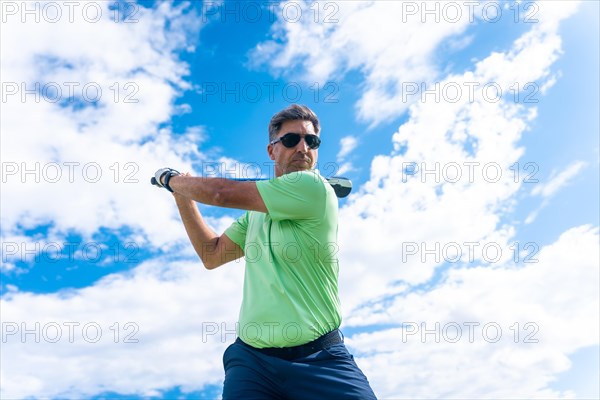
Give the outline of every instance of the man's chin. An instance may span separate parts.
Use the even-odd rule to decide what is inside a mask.
[[[313,165],[310,164],[305,162],[293,162],[293,163],[289,165],[286,171],[286,173],[311,170],[313,169]]]

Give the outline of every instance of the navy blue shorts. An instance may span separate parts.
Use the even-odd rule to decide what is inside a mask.
[[[223,358],[225,373],[223,400],[242,399],[296,399],[300,400],[313,399],[356,399],[365,400],[376,399],[367,379],[359,368],[343,343],[333,345],[310,355],[290,361],[264,354],[237,340],[226,349]]]

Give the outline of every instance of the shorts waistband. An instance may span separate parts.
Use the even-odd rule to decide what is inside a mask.
[[[297,346],[278,348],[256,348],[244,342],[238,337],[236,342],[261,353],[270,356],[284,359],[289,361],[305,357],[316,352],[336,344],[342,343],[344,342],[339,329],[337,329],[320,337],[315,340],[305,344]]]

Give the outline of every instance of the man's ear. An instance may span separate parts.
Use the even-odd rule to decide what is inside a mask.
[[[272,144],[268,144],[267,147],[267,149],[268,155],[271,160],[275,160],[275,155],[273,154],[273,150],[274,146]]]

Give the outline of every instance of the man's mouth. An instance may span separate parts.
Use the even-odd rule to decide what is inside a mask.
[[[308,159],[302,158],[300,159],[294,159],[293,162],[302,162],[310,165],[311,161]]]

